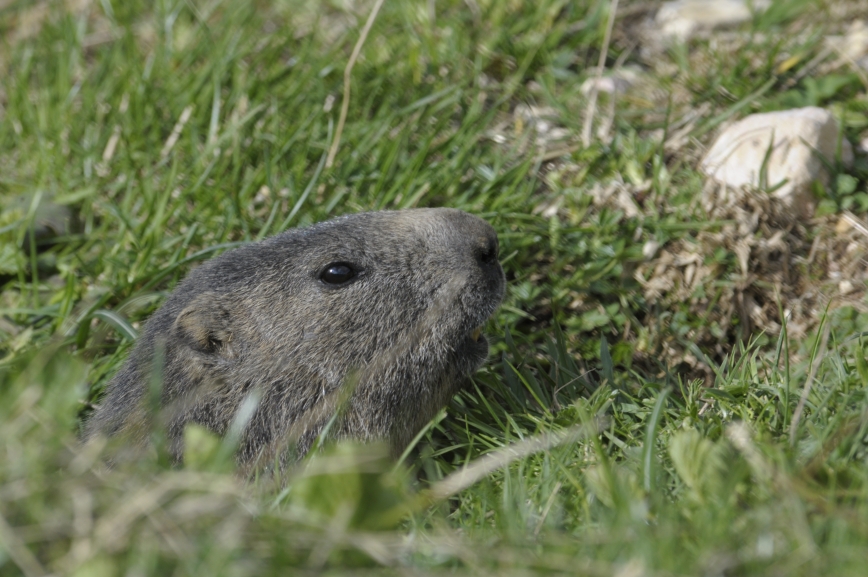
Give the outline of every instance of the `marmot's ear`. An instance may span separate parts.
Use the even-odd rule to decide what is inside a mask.
[[[173,330],[176,335],[184,344],[197,351],[210,354],[228,352],[228,346],[232,338],[232,314],[228,305],[222,296],[214,293],[204,293],[199,295],[176,317]]]

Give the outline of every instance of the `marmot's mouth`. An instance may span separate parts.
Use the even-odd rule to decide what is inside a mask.
[[[488,355],[489,347],[488,341],[482,332],[482,326],[479,326],[466,333],[463,342],[457,347],[456,352],[467,361],[471,364],[466,370],[471,373],[477,369],[483,364]]]

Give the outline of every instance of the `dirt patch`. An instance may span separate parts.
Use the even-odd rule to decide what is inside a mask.
[[[710,222],[726,221],[718,229],[699,232],[693,237],[674,241],[661,248],[654,257],[637,268],[635,278],[642,284],[645,299],[668,310],[686,307],[689,314],[704,320],[684,336],[701,349],[726,353],[737,340],[745,341],[760,332],[776,337],[780,333],[785,319],[789,338],[802,339],[815,329],[828,310],[848,305],[865,312],[866,282],[868,278],[868,227],[855,215],[848,213],[802,221],[794,217],[780,201],[765,192],[747,188],[733,190],[709,184],[702,193],[701,206]],[[678,355],[683,346],[666,346],[669,355]]]

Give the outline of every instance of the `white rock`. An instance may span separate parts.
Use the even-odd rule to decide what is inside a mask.
[[[684,41],[701,29],[711,29],[723,26],[731,26],[751,19],[754,11],[763,11],[770,5],[770,0],[755,0],[751,2],[747,0],[675,0],[663,4],[656,14],[655,20],[663,36],[669,39]]]
[[[827,185],[829,176],[818,154],[830,162],[834,162],[839,138],[839,128],[832,114],[821,108],[807,107],[798,109],[751,115],[730,126],[720,134],[700,165],[702,171],[719,183],[736,188],[744,185],[761,186],[760,177],[765,163],[765,185],[770,188],[780,185],[772,194],[777,197],[798,216],[809,217],[813,215],[815,200],[811,191],[812,181],[819,179]],[[851,144],[844,138],[841,144],[841,160],[846,164],[852,163],[853,156]],[[766,156],[771,146],[771,152],[766,163]]]

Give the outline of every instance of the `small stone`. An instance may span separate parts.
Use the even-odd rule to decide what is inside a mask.
[[[697,268],[695,264],[690,264],[685,268],[684,275],[684,283],[685,287],[689,287],[693,285],[692,284]]]
[[[751,19],[754,12],[764,11],[770,4],[769,0],[756,0],[752,2],[745,0],[676,0],[664,3],[657,13],[655,19],[662,35],[668,39],[684,41],[688,39],[700,30],[736,25]]]
[[[847,280],[842,280],[839,284],[839,292],[841,296],[845,296],[849,294],[855,290],[855,286],[851,281]]]
[[[266,185],[262,185],[258,191],[254,198],[254,204],[260,205],[266,202],[269,198],[271,194],[271,189]]]
[[[599,78],[593,76],[585,80],[581,87],[581,91],[585,96],[595,89],[599,93],[618,95],[625,93],[636,84],[641,73],[636,69],[632,67],[624,67],[615,70]]]
[[[797,109],[751,115],[732,125],[720,134],[700,165],[702,171],[717,182],[735,188],[746,185],[775,188],[772,194],[797,215],[806,218],[813,216],[815,201],[811,189],[812,182],[819,180],[827,185],[829,176],[818,154],[831,162],[835,160],[840,134],[837,122],[831,113],[815,106]],[[848,165],[854,160],[851,144],[844,138],[841,142],[841,160]],[[765,163],[765,183],[760,182]]]
[[[530,128],[535,132],[537,144],[543,146],[553,142],[563,141],[570,137],[571,132],[560,124],[560,116],[554,108],[546,106],[541,107],[532,105],[519,104],[514,111],[514,116],[516,127],[516,133],[521,134],[526,126]]]
[[[660,243],[655,240],[650,240],[643,244],[642,254],[645,260],[651,260],[655,255],[660,247]]]

